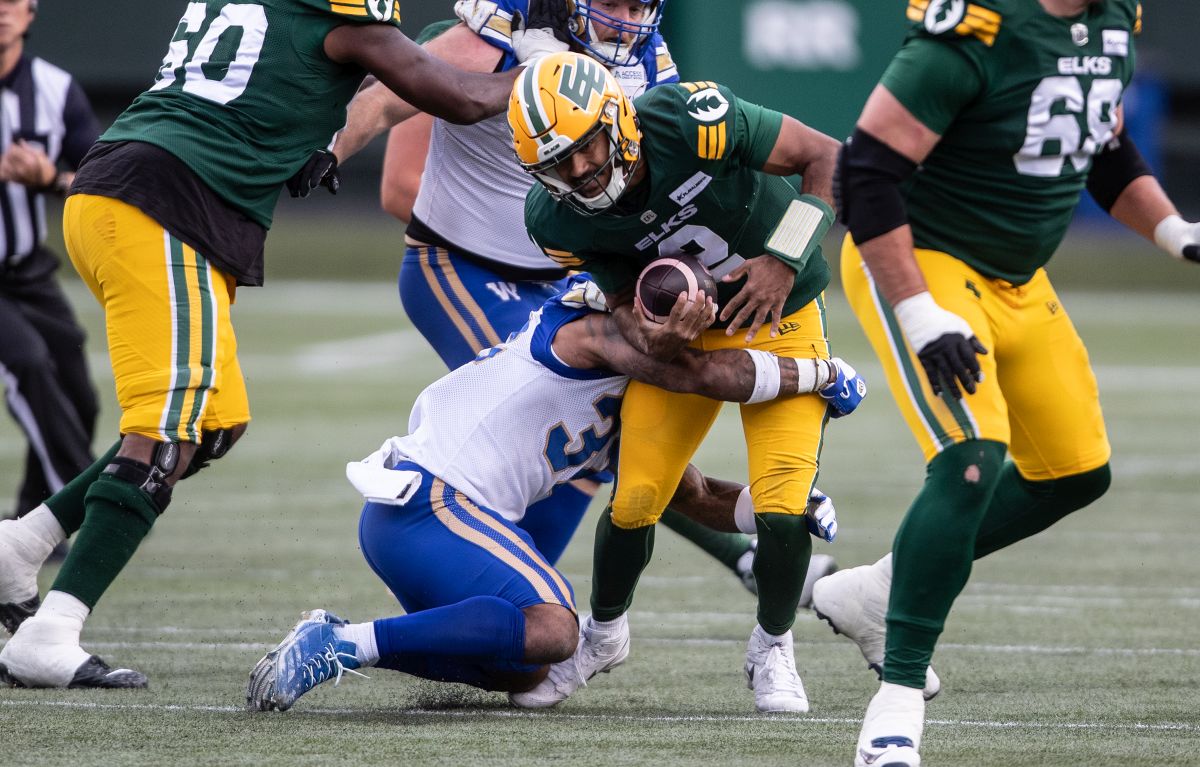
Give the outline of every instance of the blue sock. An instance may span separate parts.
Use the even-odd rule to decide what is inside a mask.
[[[374,620],[375,635],[380,656],[399,655],[427,655],[456,656],[488,661],[521,661],[525,653],[525,616],[512,602],[492,596],[471,597],[458,603],[401,616]]]
[[[579,525],[589,506],[593,497],[569,483],[564,483],[554,489],[550,496],[530,506],[518,526],[529,533],[539,551],[552,566],[557,563]]]

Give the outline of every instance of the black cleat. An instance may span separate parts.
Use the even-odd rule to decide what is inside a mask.
[[[10,634],[14,634],[23,621],[35,614],[41,603],[39,596],[35,596],[25,602],[0,604],[0,623]]]
[[[148,687],[148,678],[142,673],[128,669],[113,669],[98,656],[92,655],[76,672],[68,687],[73,689],[84,688],[131,689],[143,689]]]

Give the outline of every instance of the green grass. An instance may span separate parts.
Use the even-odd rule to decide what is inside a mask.
[[[245,678],[257,658],[283,635],[304,608],[323,606],[360,621],[398,611],[356,551],[357,500],[341,469],[402,429],[418,388],[440,373],[440,364],[404,319],[389,278],[366,284],[276,281],[263,290],[242,290],[234,313],[256,421],[231,456],[180,488],[167,514],[87,624],[84,644],[110,659],[148,672],[153,687],[141,692],[0,690],[0,762],[17,765],[325,765],[342,758],[354,763],[523,765],[531,763],[849,765],[862,710],[877,684],[855,649],[807,614],[796,621],[797,658],[814,706],[808,716],[758,717],[739,674],[754,603],[728,573],[664,531],[631,615],[635,651],[627,665],[597,680],[553,712],[523,713],[507,708],[503,696],[426,683],[385,671],[316,690],[285,715],[242,712]],[[923,757],[928,765],[1156,765],[1200,764],[1200,584],[1196,506],[1200,465],[1200,362],[1196,354],[1200,309],[1194,293],[1076,290],[1063,278],[1063,300],[1091,348],[1115,451],[1113,488],[1104,499],[1040,536],[981,562],[954,610],[936,658],[946,691],[930,707]],[[919,456],[881,382],[880,371],[838,292],[829,300],[836,350],[859,366],[875,386],[862,410],[829,430],[820,485],[836,499],[842,528],[836,546],[817,546],[850,566],[882,555],[923,474]],[[744,479],[745,464],[735,409],[727,408],[697,459],[709,473]],[[115,435],[116,412],[95,304],[72,282],[71,291],[91,333],[94,370],[104,400],[101,433]],[[24,447],[12,421],[0,421],[0,507],[15,493]],[[561,562],[584,602],[589,588],[590,521]],[[1197,287],[1198,274],[1178,268],[1172,285]]]

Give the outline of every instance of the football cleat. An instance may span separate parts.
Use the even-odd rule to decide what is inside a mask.
[[[818,617],[828,623],[836,634],[845,636],[856,644],[871,669],[882,679],[886,630],[886,618],[891,581],[891,554],[876,563],[838,571],[819,580],[812,589],[812,606]],[[924,700],[930,700],[940,692],[941,682],[931,665],[926,672],[926,682],[923,690]]]
[[[603,630],[597,627],[591,616],[586,617],[581,623],[579,640],[575,654],[570,658],[552,665],[546,679],[529,691],[509,694],[510,703],[521,708],[544,708],[552,706],[566,699],[589,680],[599,673],[606,673],[625,662],[630,650],[630,634],[626,615],[622,615],[616,621],[616,625]]]
[[[924,699],[921,691],[883,682],[880,689],[869,704],[860,733],[855,758],[855,767],[920,767],[919,749],[924,723]]]
[[[758,592],[757,585],[753,569],[753,564],[757,549],[757,537],[751,537],[746,549],[739,557],[735,564],[734,571],[741,581],[743,586],[752,594],[757,596]]]
[[[336,687],[345,672],[366,677],[354,669],[359,668],[355,643],[336,638],[333,627],[349,623],[321,609],[316,609],[302,613],[301,619],[278,646],[264,656],[251,671],[247,692],[247,709],[264,711],[273,710],[285,711],[292,707],[298,698],[323,682],[333,679]]]
[[[34,615],[41,603],[40,597],[36,596],[24,602],[0,604],[0,624],[11,634],[15,634],[19,626],[27,619]]]
[[[762,713],[805,713],[809,711],[809,701],[802,682],[795,665],[792,634],[790,630],[773,643],[761,626],[755,626],[748,643],[745,667],[748,687],[754,691],[756,709]]]
[[[810,609],[813,604],[813,591],[816,583],[821,579],[836,572],[839,568],[831,555],[814,554],[811,555],[798,606],[802,609]]]
[[[20,629],[0,652],[0,684],[12,687],[37,688],[83,688],[138,689],[148,687],[148,678],[139,672],[124,668],[113,669],[100,658],[85,651],[78,644],[78,623],[51,616],[35,616],[24,622]]]

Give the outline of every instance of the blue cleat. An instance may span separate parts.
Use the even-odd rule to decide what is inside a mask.
[[[332,678],[337,686],[344,672],[366,677],[354,669],[359,668],[355,643],[336,638],[333,627],[349,623],[321,609],[315,609],[302,614],[300,621],[276,648],[266,654],[252,670],[247,691],[247,709],[264,711],[273,710],[285,711],[292,707],[298,698],[320,684]]]

